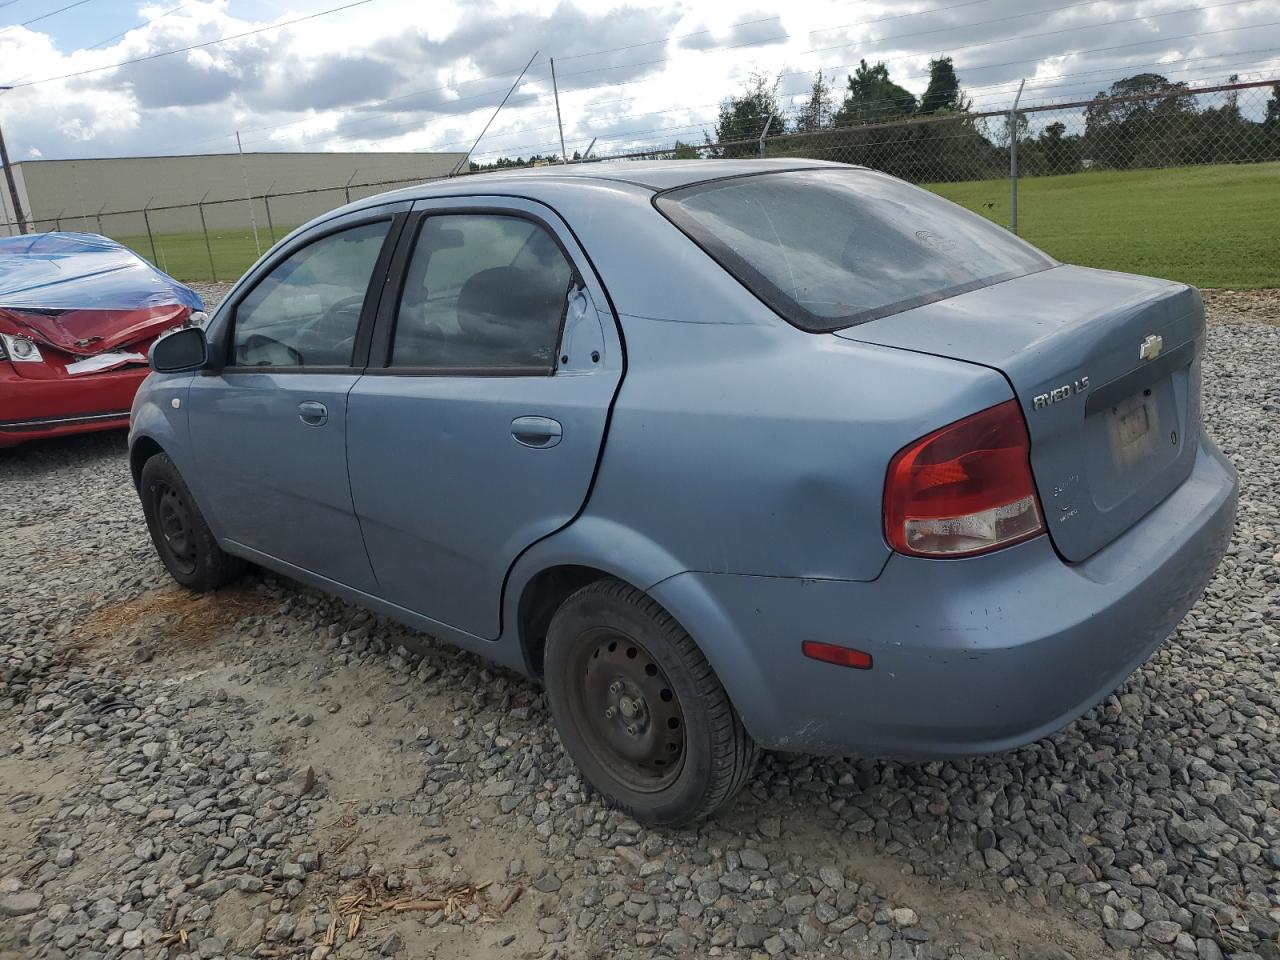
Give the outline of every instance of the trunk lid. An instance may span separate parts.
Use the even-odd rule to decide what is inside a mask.
[[[1204,342],[1204,312],[1198,290],[1178,283],[1074,266],[1058,266],[836,332],[843,338],[952,358],[994,368],[1008,378],[1022,407],[1031,439],[1031,464],[1049,532],[1059,553],[1068,561],[1082,561],[1120,535],[1169,494],[1191,473],[1199,434],[1199,364]]]

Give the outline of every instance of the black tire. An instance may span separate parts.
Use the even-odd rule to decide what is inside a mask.
[[[679,825],[706,818],[726,806],[750,778],[759,753],[713,670],[690,636],[654,599],[626,584],[608,577],[585,586],[564,601],[549,624],[543,669],[549,702],[564,747],[591,784],[621,809],[639,821],[660,825]]]
[[[179,584],[198,593],[217,589],[242,575],[246,566],[243,560],[225,553],[218,545],[180,473],[167,454],[159,453],[147,460],[141,471],[140,495],[144,514],[152,540],[165,567]]]

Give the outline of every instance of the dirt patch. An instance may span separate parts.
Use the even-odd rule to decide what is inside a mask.
[[[184,645],[190,648],[201,647],[223,637],[230,628],[247,618],[265,614],[272,605],[271,599],[256,591],[251,584],[233,586],[208,594],[196,594],[175,585],[147,592],[137,597],[108,604],[93,611],[71,631],[65,642],[81,652],[100,652],[108,646],[139,646],[146,652],[160,645],[171,647],[175,638],[181,638]]]

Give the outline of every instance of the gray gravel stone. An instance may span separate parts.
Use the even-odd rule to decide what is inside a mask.
[[[0,778],[0,802],[16,828],[0,838],[0,916],[0,952],[51,960],[140,960],[160,951],[161,930],[186,929],[194,957],[251,957],[261,940],[315,960],[370,960],[396,934],[399,955],[426,955],[441,930],[511,946],[517,933],[545,939],[544,955],[687,958],[715,951],[733,960],[773,956],[937,960],[1041,957],[1009,924],[959,922],[932,893],[970,890],[999,909],[1073,926],[1104,955],[1128,950],[1131,960],[1277,960],[1280,908],[1280,493],[1276,414],[1280,411],[1280,325],[1212,325],[1203,399],[1207,429],[1242,469],[1237,535],[1205,595],[1153,657],[1104,702],[1064,730],[1014,752],[952,763],[766,755],[741,800],[718,822],[677,830],[649,830],[602,804],[566,759],[549,724],[542,688],[355,607],[261,572],[185,614],[146,537],[120,437],[106,433],[1,453],[0,583],[23,588],[0,591],[0,759],[12,770],[57,770],[65,788],[36,802],[21,772]],[[369,924],[353,943],[322,944],[332,898],[376,880],[391,895],[419,896],[425,878],[491,880],[491,905],[522,885],[526,891],[494,926],[469,908],[453,918],[430,910]],[[343,770],[364,751],[412,773],[363,790],[355,804]],[[893,865],[894,901],[869,881]],[[413,837],[412,854],[370,840]],[[81,636],[97,621],[113,625],[103,636]],[[473,860],[467,848],[488,846],[487,859]]]

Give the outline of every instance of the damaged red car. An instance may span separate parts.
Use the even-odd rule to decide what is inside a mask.
[[[134,394],[148,372],[147,353],[154,340],[170,329],[204,322],[203,301],[195,291],[171,278],[122,245],[99,235],[60,232],[0,238],[0,448],[30,440],[83,432],[127,427]]]

